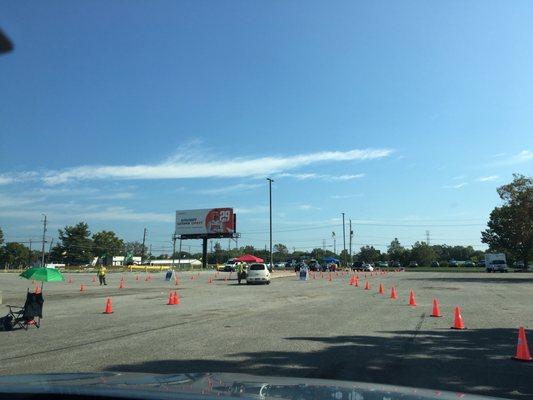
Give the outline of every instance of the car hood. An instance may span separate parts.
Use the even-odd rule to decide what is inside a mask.
[[[0,376],[0,393],[29,393],[64,394],[86,396],[103,396],[136,399],[231,399],[235,398],[260,399],[314,400],[325,399],[331,400],[436,399],[491,399],[487,397],[458,393],[376,384],[342,381],[281,377],[272,377],[225,373],[187,373],[165,374],[107,372],[92,373],[43,374],[31,375]]]

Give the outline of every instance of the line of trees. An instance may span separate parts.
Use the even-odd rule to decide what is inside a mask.
[[[481,240],[488,245],[490,252],[505,252],[509,262],[522,261],[526,267],[533,258],[533,178],[515,174],[512,182],[497,189],[503,204],[492,211],[487,224],[489,228],[481,232]],[[70,265],[81,265],[90,263],[94,257],[99,257],[120,255],[153,257],[148,252],[148,248],[139,242],[125,242],[112,231],[102,231],[92,234],[84,221],[57,231],[59,240],[46,257],[46,262],[63,263]],[[484,258],[484,253],[469,246],[428,245],[424,242],[417,242],[409,248],[403,247],[396,237],[384,253],[372,246],[363,246],[351,259],[366,262],[387,261],[398,261],[405,265],[412,261],[424,266],[429,265],[433,261],[446,262],[450,260],[472,261],[477,262]],[[4,236],[0,228],[0,264],[8,268],[16,268],[36,263],[41,257],[40,251],[32,251],[22,243],[11,242],[4,244]],[[313,258],[319,261],[328,256],[336,257],[341,260],[350,259],[343,249],[339,254],[319,248],[308,251],[290,251],[286,245],[279,243],[273,246],[273,262],[283,262],[290,259]],[[208,253],[208,264],[221,263],[244,254],[253,254],[266,260],[270,257],[268,249],[255,248],[249,245],[224,251],[219,242],[215,242],[212,252]],[[202,258],[201,253],[176,252],[173,258]],[[172,254],[160,254],[157,258],[172,258]]]

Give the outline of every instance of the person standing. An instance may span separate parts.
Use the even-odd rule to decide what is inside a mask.
[[[103,283],[103,285],[107,285],[106,280],[107,268],[102,264],[101,264],[98,269],[97,272],[98,277],[100,285],[100,287]]]
[[[237,269],[237,274],[238,284],[240,284],[242,279],[244,267],[243,264],[243,262],[238,262]]]

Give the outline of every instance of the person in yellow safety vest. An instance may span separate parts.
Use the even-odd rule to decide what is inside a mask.
[[[238,284],[240,284],[242,279],[243,279],[245,274],[244,275],[245,270],[244,268],[244,264],[243,262],[239,262],[237,266],[237,272]]]
[[[107,268],[103,265],[100,265],[97,271],[97,275],[99,280],[100,285],[105,284],[103,285],[107,285],[106,280],[105,280],[107,272]]]

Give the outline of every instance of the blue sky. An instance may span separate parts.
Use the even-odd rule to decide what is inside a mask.
[[[140,240],[145,226],[155,251],[169,249],[175,209],[233,206],[237,211],[241,242],[263,247],[268,241],[267,176],[274,177],[274,241],[300,249],[332,245],[331,231],[341,238],[340,215],[344,211],[354,224],[356,246],[372,243],[382,250],[396,236],[407,246],[424,238],[428,229],[433,243],[470,244],[483,249],[478,237],[492,208],[499,203],[495,188],[511,180],[511,173],[533,173],[533,5],[529,2],[430,2],[192,1],[3,2],[0,8],[0,27],[12,38],[16,51],[0,57],[0,224],[8,241],[39,237],[41,213],[48,214],[51,238],[59,227],[86,219],[92,231],[111,229],[127,240]]]

